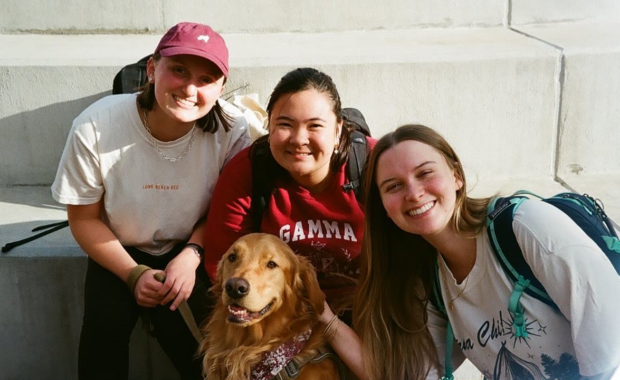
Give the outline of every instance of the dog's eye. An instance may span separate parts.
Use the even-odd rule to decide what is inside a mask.
[[[271,269],[276,268],[278,266],[274,261],[270,261],[267,263],[267,267]]]
[[[237,255],[234,253],[233,253],[228,256],[228,261],[231,262],[235,262],[237,258]]]

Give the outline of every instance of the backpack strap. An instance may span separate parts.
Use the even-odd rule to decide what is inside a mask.
[[[556,309],[557,307],[543,286],[535,276],[529,265],[526,261],[516,239],[512,224],[516,210],[527,198],[520,195],[515,195],[508,197],[495,199],[489,204],[487,216],[487,230],[492,250],[505,273],[515,285],[509,301],[508,309],[513,316],[513,325],[515,329],[515,336],[524,338],[528,336],[525,324],[524,311],[520,303],[520,298],[524,292]],[[526,194],[522,192],[518,194]]]
[[[612,221],[606,214],[600,201],[586,194],[580,194],[569,192],[558,194],[543,201],[559,209],[571,218],[599,247],[611,262],[619,275],[620,273],[620,243]]]
[[[436,261],[435,268],[435,274],[433,284],[433,293],[430,298],[431,303],[438,311],[444,315],[447,320],[447,327],[444,351],[444,374],[441,380],[454,380],[453,370],[454,370],[451,359],[454,341],[454,333],[450,322],[442,295],[441,288],[438,263]]]
[[[452,327],[450,321],[448,320],[446,335],[445,351],[444,364],[444,375],[440,380],[454,380],[452,361],[451,363],[452,352],[454,341],[454,336]]]
[[[523,278],[522,285],[526,279],[530,281],[525,287],[524,291],[530,295],[551,306],[557,308],[554,302],[552,301],[544,287],[534,275],[529,265],[524,258],[515,236],[512,224],[517,209],[527,198],[520,196],[513,196],[505,198],[499,198],[488,206],[487,229],[493,253],[494,253],[507,276],[516,284]]]
[[[346,166],[346,173],[349,181],[341,186],[345,192],[352,191],[359,202],[362,200],[361,187],[361,180],[365,163],[368,155],[368,142],[365,134],[357,130],[352,132],[351,139],[351,146]]]
[[[433,293],[430,299],[431,304],[440,312],[447,318],[447,313],[442,295],[440,282],[439,277],[439,273],[438,262],[435,265],[435,274],[433,284]]]
[[[348,107],[342,110],[343,119],[350,125],[355,127],[351,134],[351,145],[348,159],[346,167],[346,174],[349,181],[343,185],[344,192],[352,191],[360,204],[362,200],[361,181],[363,171],[369,151],[366,137],[371,135],[370,129],[361,111],[355,108]]]
[[[271,181],[267,178],[269,174],[267,162],[269,155],[269,146],[265,139],[264,144],[261,139],[254,143],[249,153],[251,162],[252,184],[252,191],[251,208],[253,228],[254,231],[260,231],[263,215],[266,209],[273,186],[270,186]]]

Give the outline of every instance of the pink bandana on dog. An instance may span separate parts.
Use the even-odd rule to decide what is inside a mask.
[[[267,380],[272,378],[279,373],[286,364],[303,349],[313,330],[309,329],[307,331],[294,337],[293,339],[283,344],[273,351],[263,353],[263,356],[261,360],[251,371],[251,380]]]

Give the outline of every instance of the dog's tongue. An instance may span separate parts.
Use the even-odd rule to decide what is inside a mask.
[[[240,306],[234,304],[229,306],[229,310],[235,312],[241,312],[243,311],[247,312],[247,309],[244,308]]]

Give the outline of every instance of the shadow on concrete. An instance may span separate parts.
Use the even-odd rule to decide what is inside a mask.
[[[6,186],[13,185],[46,185],[52,183],[73,119],[77,116],[87,107],[98,99],[110,94],[109,90],[100,93],[69,101],[55,103],[30,111],[22,112],[0,119],[2,138],[0,138],[0,185]]]
[[[31,209],[33,208],[47,210],[55,210],[64,214],[66,211],[66,206],[58,203],[52,198],[50,187],[52,185],[44,185],[40,186],[6,186],[0,187],[0,203],[7,204],[1,207],[7,207],[16,208],[20,206]],[[36,210],[31,210],[33,214]],[[12,204],[16,206],[8,206]]]

